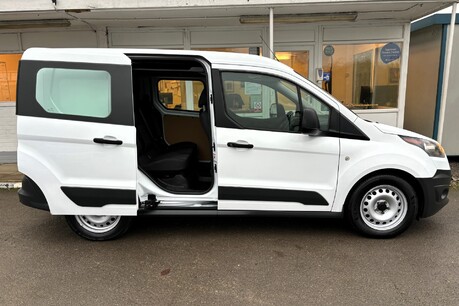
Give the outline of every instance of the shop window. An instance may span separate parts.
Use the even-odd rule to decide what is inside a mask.
[[[160,101],[163,106],[169,109],[192,111],[199,111],[199,100],[200,96],[204,89],[204,83],[200,81],[194,80],[160,80],[158,83],[158,92]]]
[[[273,131],[286,132],[299,132],[299,118],[301,113],[298,100],[298,90],[296,86],[284,80],[271,76],[259,74],[224,72],[222,75],[226,113],[236,122],[244,128]]]
[[[97,70],[71,69],[55,68],[42,68],[37,72],[36,89],[36,99],[43,109],[49,113],[105,118],[109,116],[111,112],[111,79],[110,75],[107,71]]]
[[[308,79],[309,77],[309,55],[310,57],[309,51],[283,51],[279,52],[275,52],[275,56],[277,60],[292,68],[298,73],[304,77]]]
[[[398,104],[398,95],[400,76],[400,67],[401,43],[377,43],[375,44],[325,45],[323,51],[323,63],[324,75],[323,88],[348,107],[352,109],[380,109],[397,108]]]
[[[0,102],[12,102],[16,101],[16,90],[18,69],[19,61],[21,57],[21,54],[0,54]]]

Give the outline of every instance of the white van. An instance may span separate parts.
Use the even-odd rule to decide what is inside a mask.
[[[20,63],[17,105],[18,167],[25,176],[19,193],[20,201],[25,205],[50,211],[52,215],[65,215],[69,226],[78,234],[90,240],[112,239],[126,232],[133,215],[231,215],[264,214],[320,216],[344,216],[356,230],[368,236],[391,237],[405,231],[414,219],[431,216],[447,204],[451,172],[443,147],[433,140],[408,131],[361,119],[328,94],[281,63],[259,56],[210,52],[154,50],[93,49],[52,49],[32,48],[25,52]]]

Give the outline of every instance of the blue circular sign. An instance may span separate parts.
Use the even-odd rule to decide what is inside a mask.
[[[387,44],[381,48],[380,55],[381,61],[385,64],[387,64],[400,58],[401,49],[400,48],[397,44],[393,43],[389,43]]]
[[[331,45],[327,45],[324,49],[324,54],[327,56],[331,56],[333,55],[335,51],[333,46]]]

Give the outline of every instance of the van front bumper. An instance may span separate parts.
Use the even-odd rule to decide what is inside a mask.
[[[432,178],[422,178],[418,179],[422,189],[423,194],[424,204],[419,213],[419,218],[425,218],[431,216],[435,214],[449,202],[448,196],[451,179],[451,170],[438,170]]]

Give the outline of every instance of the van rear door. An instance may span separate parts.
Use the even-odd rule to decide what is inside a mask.
[[[136,133],[134,122],[131,71],[131,60],[126,56],[117,50],[91,49],[81,50],[59,49],[31,49],[25,52],[20,63],[18,83],[17,116],[18,152],[18,169],[36,183],[43,193],[52,214],[77,215],[136,215],[138,206],[136,191],[137,158],[136,149]]]

